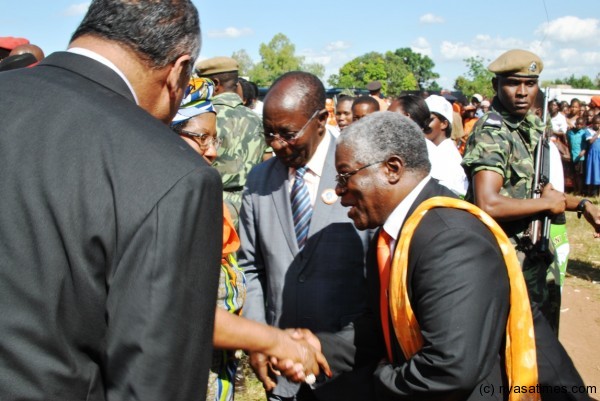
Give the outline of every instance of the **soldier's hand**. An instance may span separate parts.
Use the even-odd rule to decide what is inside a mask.
[[[600,208],[590,202],[586,202],[584,208],[583,214],[587,221],[591,224],[595,231],[593,236],[596,238],[600,238]]]
[[[546,184],[543,189],[540,198],[547,202],[547,209],[550,214],[556,215],[562,213],[566,210],[567,202],[566,195],[562,192],[555,190],[551,184]]]

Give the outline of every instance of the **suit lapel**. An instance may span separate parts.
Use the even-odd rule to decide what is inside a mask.
[[[269,181],[279,187],[273,187],[271,191],[271,196],[275,212],[277,215],[285,237],[290,250],[295,256],[299,251],[295,235],[295,231],[292,217],[290,197],[288,190],[289,182],[288,168],[276,159]]]
[[[329,190],[334,191],[335,189],[335,175],[336,173],[334,164],[335,160],[335,151],[336,145],[335,138],[332,137],[330,143],[320,179],[313,210],[313,215],[309,231],[309,236],[319,235],[323,228],[327,227],[331,222],[333,218],[331,211],[335,204],[326,204],[323,200],[322,196],[324,192]],[[338,198],[335,202],[339,202]]]
[[[323,229],[332,223],[336,217],[332,212],[335,204],[328,204],[323,201],[322,195],[326,190],[335,190],[335,176],[336,172],[334,164],[336,143],[335,139],[331,134],[327,133],[327,135],[331,135],[331,139],[321,176],[319,181],[319,185],[315,200],[311,222],[309,229],[309,238],[303,251],[304,255],[303,260],[307,261],[315,250],[319,241],[319,239],[323,232]],[[335,202],[339,202],[338,198]]]

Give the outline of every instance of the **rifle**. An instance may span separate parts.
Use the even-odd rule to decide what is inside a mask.
[[[536,150],[534,176],[532,188],[532,199],[540,198],[544,186],[549,183],[549,142],[547,120],[548,109],[547,105],[548,99],[548,88],[541,91],[544,93],[543,112],[543,121],[545,129],[540,137]],[[531,244],[538,255],[547,258],[552,257],[549,249],[550,225],[550,217],[546,214],[536,217],[532,222],[530,228],[530,236]]]

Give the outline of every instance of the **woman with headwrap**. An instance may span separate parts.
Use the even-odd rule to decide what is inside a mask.
[[[240,316],[246,293],[245,277],[234,256],[240,244],[239,238],[236,232],[227,207],[223,206],[223,245],[215,325],[214,344],[218,349],[213,350],[213,363],[210,371],[206,400],[221,401],[233,400],[235,375],[239,360],[234,349],[241,348],[251,351],[256,351],[279,358],[280,362],[286,358],[298,363],[286,370],[284,362],[279,367],[284,366],[282,373],[298,380],[304,380],[305,368],[307,374],[318,372],[317,363],[308,356],[303,356],[302,353],[314,354],[316,361],[328,371],[328,367],[321,354],[311,349],[305,350],[309,345],[303,341],[298,343],[279,329],[241,318],[233,320],[231,314]],[[210,164],[215,160],[221,142],[216,135],[216,112],[211,101],[214,90],[214,83],[208,78],[192,78],[188,87],[188,91],[171,125],[174,131]],[[223,309],[229,313],[222,314]]]

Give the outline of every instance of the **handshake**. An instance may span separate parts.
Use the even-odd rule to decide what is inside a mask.
[[[328,364],[321,350],[321,346],[317,337],[309,329],[293,329],[281,330],[274,328],[275,332],[274,341],[266,350],[250,352],[250,363],[257,377],[263,384],[266,391],[271,390],[277,385],[273,377],[283,375],[293,382],[304,382],[310,385],[315,383],[316,377],[322,369],[327,376],[331,378],[331,372]]]
[[[276,386],[275,376],[282,375],[295,382],[305,382],[313,385],[321,369],[330,378],[331,372],[328,364],[321,350],[321,344],[317,337],[308,329],[291,329],[283,330],[234,315],[220,308],[216,308],[213,344],[216,348],[227,349],[242,349],[249,353],[251,366],[267,391],[271,390]]]

